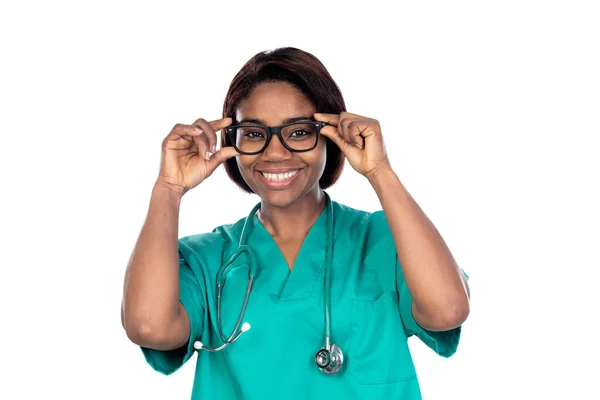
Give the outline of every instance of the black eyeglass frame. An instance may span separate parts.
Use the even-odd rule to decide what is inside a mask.
[[[327,123],[319,121],[297,121],[278,126],[245,125],[233,125],[225,128],[226,133],[233,147],[242,155],[254,155],[262,153],[268,146],[274,134],[276,135],[283,146],[291,152],[306,152],[315,149],[318,145],[321,128],[328,125]],[[302,150],[296,150],[289,147],[283,137],[281,132],[284,127],[299,124],[311,124],[317,128],[315,144],[310,148]],[[263,148],[258,151],[252,152],[244,152],[239,149],[236,144],[236,130],[239,128],[263,128],[267,133],[267,137]]]

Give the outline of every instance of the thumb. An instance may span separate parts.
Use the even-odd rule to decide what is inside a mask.
[[[211,173],[221,164],[227,160],[238,155],[239,154],[233,146],[227,146],[223,147],[213,154],[209,161],[208,161],[210,173]]]

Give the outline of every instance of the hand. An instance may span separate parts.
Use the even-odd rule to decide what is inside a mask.
[[[200,118],[191,125],[177,124],[163,141],[160,171],[157,183],[164,184],[171,189],[183,194],[195,187],[212,174],[216,168],[226,160],[239,154],[233,146],[224,147],[216,151],[217,137],[216,132],[228,126],[233,122],[230,117],[209,122]]]
[[[391,167],[387,156],[379,122],[377,120],[345,112],[338,114],[329,114],[315,113],[314,116],[317,121],[325,122],[331,126],[322,127],[320,132],[331,140],[338,146],[353,168],[359,173],[368,178],[378,171],[386,168],[390,169]]]

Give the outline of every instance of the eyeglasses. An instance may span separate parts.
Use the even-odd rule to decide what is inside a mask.
[[[307,121],[305,122],[294,122],[278,126],[244,125],[234,125],[225,128],[227,136],[230,142],[240,154],[249,155],[254,155],[263,152],[269,144],[273,135],[276,135],[285,148],[292,152],[304,152],[312,150],[317,147],[320,129],[328,124],[320,121]]]

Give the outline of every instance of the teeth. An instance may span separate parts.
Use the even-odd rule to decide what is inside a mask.
[[[267,173],[261,172],[263,176],[269,180],[274,181],[282,181],[290,178],[297,174],[300,170],[294,170],[296,171],[285,172],[287,173],[277,174]]]

